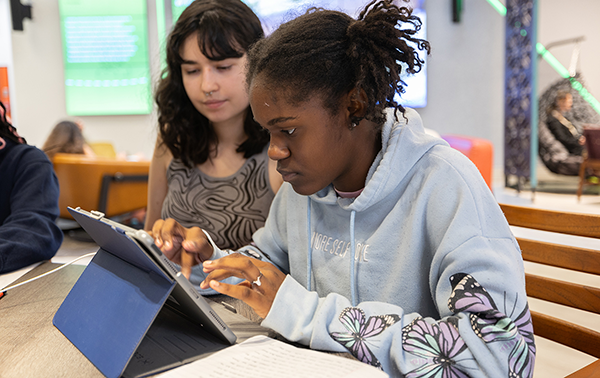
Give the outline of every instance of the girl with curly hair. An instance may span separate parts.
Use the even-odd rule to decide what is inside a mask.
[[[246,50],[264,35],[259,19],[241,0],[198,0],[191,3],[176,22],[167,42],[167,66],[159,83],[155,97],[158,108],[159,133],[151,164],[149,183],[149,201],[145,228],[160,227],[165,222],[176,222],[187,227],[197,226],[205,229],[221,248],[237,248],[250,242],[252,233],[264,224],[272,200],[282,181],[273,162],[267,156],[268,135],[254,119],[245,87]]]

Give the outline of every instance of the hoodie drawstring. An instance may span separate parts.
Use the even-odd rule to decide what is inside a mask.
[[[350,227],[351,249],[351,270],[350,274],[351,280],[351,288],[352,306],[354,307],[357,305],[355,288],[356,284],[355,277],[355,254],[356,250],[355,235],[355,219],[356,211],[352,209],[350,220]]]
[[[312,243],[311,236],[312,238],[311,231],[311,202],[310,197],[307,196],[307,221],[308,243],[308,248],[307,271],[307,290],[311,292],[311,280],[312,258]]]

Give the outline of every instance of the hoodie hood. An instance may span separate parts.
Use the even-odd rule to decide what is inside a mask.
[[[368,172],[364,189],[357,198],[339,198],[332,185],[312,195],[307,198],[307,237],[309,241],[307,251],[307,289],[311,291],[312,283],[312,258],[313,252],[311,216],[312,210],[311,200],[318,203],[331,205],[337,203],[343,209],[349,211],[350,261],[354,262],[356,258],[355,221],[357,212],[365,211],[384,199],[391,193],[396,190],[401,182],[423,155],[435,145],[447,143],[441,139],[426,134],[419,116],[417,112],[411,109],[406,109],[404,115],[392,108],[386,110],[387,120],[382,129],[382,148],[375,158]],[[356,291],[356,263],[350,263],[349,268],[351,299],[353,306],[358,303]],[[395,114],[399,115],[397,120]]]
[[[353,211],[361,212],[376,204],[397,188],[401,181],[405,179],[408,173],[427,151],[437,144],[448,145],[445,141],[425,133],[420,116],[414,109],[406,108],[404,115],[393,108],[386,109],[387,119],[382,129],[382,147],[372,164],[367,176],[364,189],[360,195],[354,199],[339,198],[331,185],[310,196],[311,201],[327,204],[333,204],[337,202],[342,208]],[[395,112],[398,118],[396,121]]]

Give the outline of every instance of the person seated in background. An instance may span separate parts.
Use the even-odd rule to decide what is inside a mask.
[[[557,140],[568,150],[569,154],[577,156],[581,156],[583,152],[585,143],[585,138],[579,130],[566,118],[565,114],[571,110],[573,103],[573,99],[572,95],[569,91],[559,90],[556,95],[556,98],[554,103],[549,110],[547,124],[548,128]]]
[[[58,182],[48,157],[36,147],[27,145],[25,139],[19,136],[6,117],[4,105],[0,102],[0,273],[7,273],[24,267],[34,263],[52,258],[62,243],[63,235],[55,221],[59,214],[58,203],[59,191]]]
[[[155,98],[158,108],[159,133],[150,168],[146,230],[160,229],[164,222],[190,227],[195,226],[205,229],[220,247],[236,249],[250,242],[252,233],[265,223],[273,197],[283,181],[274,164],[267,156],[269,136],[254,119],[249,103],[244,77],[247,48],[264,35],[260,20],[241,0],[198,0],[191,3],[181,15],[167,41],[167,69],[159,83]]]
[[[67,120],[64,120],[55,125],[42,148],[51,161],[56,153],[82,154],[89,157],[96,157],[96,155],[85,139],[82,132],[84,126],[79,122],[75,122]]]

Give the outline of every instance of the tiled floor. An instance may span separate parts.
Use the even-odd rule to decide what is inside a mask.
[[[532,192],[523,190],[519,192],[513,189],[504,188],[504,178],[500,173],[494,176],[494,193],[499,202],[527,206],[577,212],[600,214],[600,195],[584,195],[578,203],[575,194],[556,194],[537,191],[534,196]],[[562,377],[594,361],[593,357],[570,349],[544,339],[536,338],[537,360],[534,378]],[[551,313],[555,316],[573,320],[594,329],[600,331],[600,316],[562,308],[562,306],[545,304],[535,299],[530,299],[530,307],[535,310]],[[593,286],[600,287],[600,279],[586,274],[572,274],[559,269],[542,267],[536,264],[526,263],[526,271],[559,279],[568,280]],[[97,250],[96,244],[89,242],[79,241],[67,235],[62,246],[52,262],[64,263],[72,260],[77,257]],[[575,177],[561,177],[550,173],[542,167],[539,175],[540,187],[555,189],[559,192],[573,190],[577,183]],[[600,249],[599,241],[579,238],[573,238],[568,241],[587,248]],[[22,271],[7,275],[0,276],[0,287],[3,287],[21,275]],[[91,256],[77,262],[79,264],[86,264]],[[515,229],[515,234],[522,235],[522,231]]]

